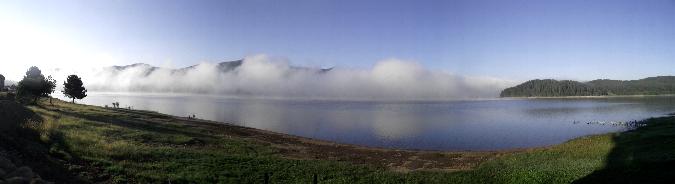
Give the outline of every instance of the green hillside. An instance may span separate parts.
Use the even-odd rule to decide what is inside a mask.
[[[675,94],[675,76],[659,76],[636,80],[625,80],[627,81],[618,80],[600,79],[587,82],[582,82],[567,80],[539,79],[531,80],[516,86],[505,89],[501,92],[500,97],[546,97],[569,96],[600,96],[623,95],[654,95]]]

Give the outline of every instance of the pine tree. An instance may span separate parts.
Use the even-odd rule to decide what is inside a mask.
[[[87,96],[86,94],[87,90],[83,87],[83,83],[81,79],[81,78],[76,75],[71,75],[67,77],[67,81],[64,83],[64,87],[63,94],[72,99],[73,104],[76,97],[77,99],[81,99]]]

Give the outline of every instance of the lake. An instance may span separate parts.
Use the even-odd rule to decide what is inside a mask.
[[[458,101],[410,102],[303,100],[253,99],[198,95],[132,94],[128,93],[89,93],[87,98],[77,102],[99,106],[110,105],[115,101],[119,102],[121,107],[131,106],[135,109],[150,110],[182,117],[195,114],[197,118],[211,120],[317,139],[375,147],[432,150],[490,150],[533,147],[557,144],[580,136],[626,130],[628,127],[582,123],[592,121],[629,121],[664,115],[675,111],[675,96],[645,97],[631,97],[559,99],[501,99]]]

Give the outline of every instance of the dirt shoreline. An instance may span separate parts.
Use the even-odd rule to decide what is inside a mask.
[[[135,110],[116,108],[106,108],[92,105],[76,104],[76,106],[87,106],[92,107],[84,111],[79,111],[75,108],[59,105],[54,106],[46,105],[40,107],[46,110],[64,114],[66,116],[78,116],[91,120],[116,124],[136,126],[169,127],[178,127],[185,130],[180,132],[191,132],[228,139],[238,139],[248,141],[252,143],[273,148],[274,154],[283,158],[303,160],[324,160],[345,162],[360,165],[367,165],[385,168],[389,170],[402,172],[417,171],[453,171],[470,170],[484,162],[502,156],[520,152],[526,152],[534,150],[548,149],[550,146],[531,148],[510,149],[489,151],[453,151],[411,150],[370,147],[357,145],[339,143],[286,134],[253,128],[222,122],[175,116],[147,110]],[[100,117],[87,117],[87,113],[98,113],[101,112],[113,112],[110,116]],[[199,139],[191,145],[203,146]],[[59,103],[68,104],[59,100]]]
[[[273,147],[278,150],[277,154],[284,158],[306,160],[328,160],[376,166],[386,168],[394,171],[405,172],[422,170],[433,171],[453,171],[468,170],[474,168],[485,161],[490,160],[508,154],[541,148],[510,149],[493,151],[447,151],[413,150],[381,148],[339,143],[286,134],[242,126],[222,122],[173,116],[152,111],[141,110],[113,109],[126,113],[134,113],[140,116],[149,116],[158,115],[166,118],[154,118],[146,122],[162,124],[168,122],[175,123],[213,135],[217,135],[229,138],[238,138]]]
[[[283,158],[309,160],[326,160],[343,161],[355,164],[362,164],[380,166],[396,171],[405,172],[419,170],[432,170],[451,171],[466,170],[471,169],[483,162],[506,154],[526,150],[524,149],[516,149],[496,151],[434,151],[379,148],[339,143],[297,136],[275,132],[208,120],[192,119],[170,116],[183,123],[196,125],[204,127],[214,131],[213,133],[240,138],[257,142],[262,144],[271,146],[279,150],[279,153]]]

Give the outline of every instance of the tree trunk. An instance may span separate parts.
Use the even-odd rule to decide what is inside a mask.
[[[72,98],[72,103],[74,103],[74,99],[76,98]]]

